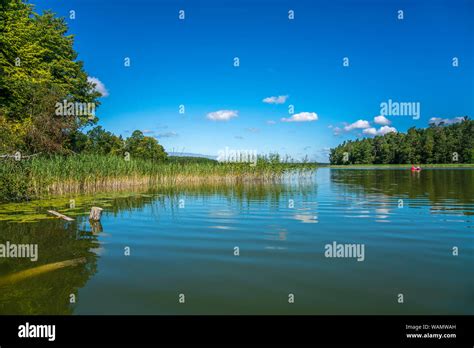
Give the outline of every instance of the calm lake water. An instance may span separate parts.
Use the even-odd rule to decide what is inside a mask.
[[[170,190],[158,189],[140,194],[108,198],[77,198],[77,206],[69,210],[69,198],[36,206],[24,204],[0,206],[0,242],[38,244],[39,258],[36,263],[26,259],[0,258],[0,314],[474,314],[474,170],[428,169],[416,174],[404,169],[362,170],[321,168],[312,176],[298,179],[293,176],[278,184],[259,184],[200,186]],[[70,214],[87,212],[92,204],[105,207],[101,225],[92,228],[86,215],[78,215],[73,223],[44,217],[49,207]],[[325,246],[334,242],[364,245],[364,261],[349,257],[331,258],[325,256]],[[8,276],[34,267],[84,257],[85,263],[45,272],[28,274],[22,279],[11,280]],[[185,303],[179,303],[179,294],[184,294]],[[294,294],[294,303],[289,303],[289,294]],[[403,294],[403,303],[398,303],[398,294]],[[130,256],[124,255],[126,246],[130,248]],[[70,303],[72,293],[77,303]],[[234,255],[238,246],[240,255]]]

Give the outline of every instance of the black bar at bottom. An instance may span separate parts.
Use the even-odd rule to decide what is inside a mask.
[[[10,345],[51,344],[129,344],[133,345],[154,344],[287,344],[375,344],[450,345],[474,346],[474,316],[0,316],[0,346],[4,348]],[[46,327],[42,325],[54,325],[54,342],[52,338],[52,327]],[[41,334],[47,337],[21,337]]]

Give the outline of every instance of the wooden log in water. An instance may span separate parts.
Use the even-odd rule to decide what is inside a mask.
[[[100,221],[101,217],[101,216],[103,209],[99,207],[92,207],[90,212],[89,219],[89,220],[96,221]]]
[[[52,271],[66,267],[75,266],[86,262],[86,258],[82,257],[80,258],[52,263],[36,267],[5,276],[6,277],[0,277],[0,285],[4,285],[14,283],[31,277],[36,276]]]
[[[48,210],[48,214],[49,213],[63,219],[67,221],[74,221],[74,219],[62,214],[52,210]]]

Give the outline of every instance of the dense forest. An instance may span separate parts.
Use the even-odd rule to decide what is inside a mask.
[[[122,155],[127,152],[132,156],[160,161],[166,160],[167,154],[155,138],[146,136],[140,131],[133,132],[129,138],[123,139],[97,126],[98,119],[94,112],[100,104],[101,93],[97,91],[95,83],[84,70],[83,62],[77,60],[77,54],[73,48],[74,37],[67,34],[67,26],[63,18],[57,18],[50,12],[35,14],[33,5],[24,3],[20,0],[1,0],[0,5],[0,155],[19,152],[23,155],[33,154],[52,155],[63,155],[83,153]]]
[[[465,116],[462,122],[446,125],[442,123],[436,124],[432,123],[429,127],[424,129],[414,128],[408,129],[407,133],[389,133],[382,136],[345,141],[330,151],[330,163],[335,165],[348,164],[417,164],[474,163],[474,121]]]

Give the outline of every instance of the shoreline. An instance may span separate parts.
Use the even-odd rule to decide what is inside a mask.
[[[397,169],[401,168],[405,168],[409,170],[411,168],[411,164],[349,164],[347,165],[327,165],[327,167],[336,169],[340,169],[344,168],[351,169],[361,168],[370,169],[388,169],[393,168]],[[419,165],[422,169],[426,168],[435,169],[443,169],[448,168],[446,169],[457,168],[463,168],[474,169],[474,164],[466,163],[461,163],[459,164],[417,164],[418,167]]]
[[[211,162],[197,163],[161,162],[138,159],[127,161],[118,156],[86,155],[78,155],[69,157],[54,156],[49,158],[39,157],[21,161],[5,160],[0,168],[0,181],[4,184],[0,189],[0,203],[21,202],[48,198],[54,196],[103,193],[130,190],[140,190],[159,185],[171,187],[196,186],[214,184],[234,185],[247,182],[278,182],[289,174],[304,178],[319,168],[342,169],[393,169],[410,170],[412,164],[360,164],[334,165],[323,163],[302,163],[282,162],[265,159],[260,159],[255,166],[244,163],[225,163]],[[417,164],[423,169],[474,169],[474,164],[464,163],[448,164]]]

